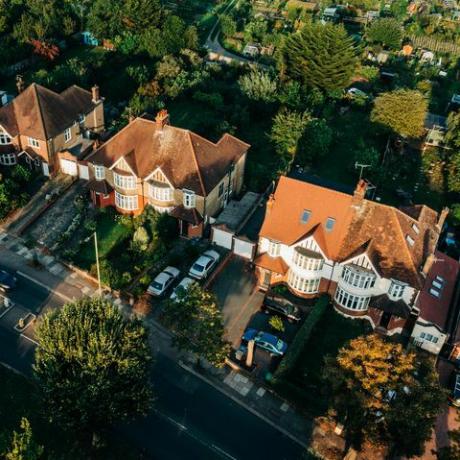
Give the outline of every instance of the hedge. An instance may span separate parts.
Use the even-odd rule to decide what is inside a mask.
[[[322,295],[316,302],[311,312],[298,332],[295,337],[280,365],[274,375],[275,381],[280,379],[286,375],[295,365],[298,360],[301,353],[309,339],[315,326],[323,316],[329,303],[329,295]]]

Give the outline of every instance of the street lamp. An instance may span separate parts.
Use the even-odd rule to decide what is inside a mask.
[[[93,234],[94,240],[95,251],[96,263],[97,272],[98,286],[98,295],[100,298],[102,294],[101,281],[100,274],[99,257],[98,253],[97,234],[95,230]],[[91,237],[92,236],[90,236],[83,241],[88,242]]]

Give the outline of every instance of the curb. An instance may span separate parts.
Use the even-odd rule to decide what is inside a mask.
[[[67,302],[70,302],[74,300],[74,299],[67,296],[58,292],[58,291],[52,289],[45,284],[28,275],[21,271],[17,271],[16,273],[26,279],[38,285],[50,293],[59,297],[63,300]]]
[[[202,380],[247,410],[265,422],[302,447],[308,450],[311,447],[283,428],[279,426],[271,420],[253,408],[249,406],[226,390],[221,387],[217,385],[209,379],[196,371],[181,361],[177,361],[178,365],[185,370],[192,374],[196,377]]]

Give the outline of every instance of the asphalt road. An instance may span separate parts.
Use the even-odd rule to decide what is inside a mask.
[[[160,354],[157,358],[152,374],[152,383],[156,397],[155,408],[146,418],[128,426],[120,427],[119,431],[134,445],[144,450],[148,458],[165,460],[185,459],[225,459],[252,460],[261,458],[282,460],[300,459],[303,450],[300,446],[205,382],[183,369],[172,360]],[[33,343],[15,333],[0,326],[0,361],[26,374],[30,374],[33,360],[34,347]],[[15,301],[38,312],[50,303],[53,308],[63,303],[54,296],[50,296],[45,289],[19,276],[18,287],[9,296]]]

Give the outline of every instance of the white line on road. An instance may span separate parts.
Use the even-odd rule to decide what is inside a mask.
[[[218,452],[222,454],[226,457],[232,460],[237,460],[237,459],[229,454],[225,451],[223,450],[219,447],[213,444],[212,443],[212,447]]]
[[[39,281],[28,275],[20,271],[15,272],[20,276],[38,285],[54,295],[55,295],[63,300],[67,302],[70,302],[75,300],[71,298],[52,289],[48,286],[40,281]]]

